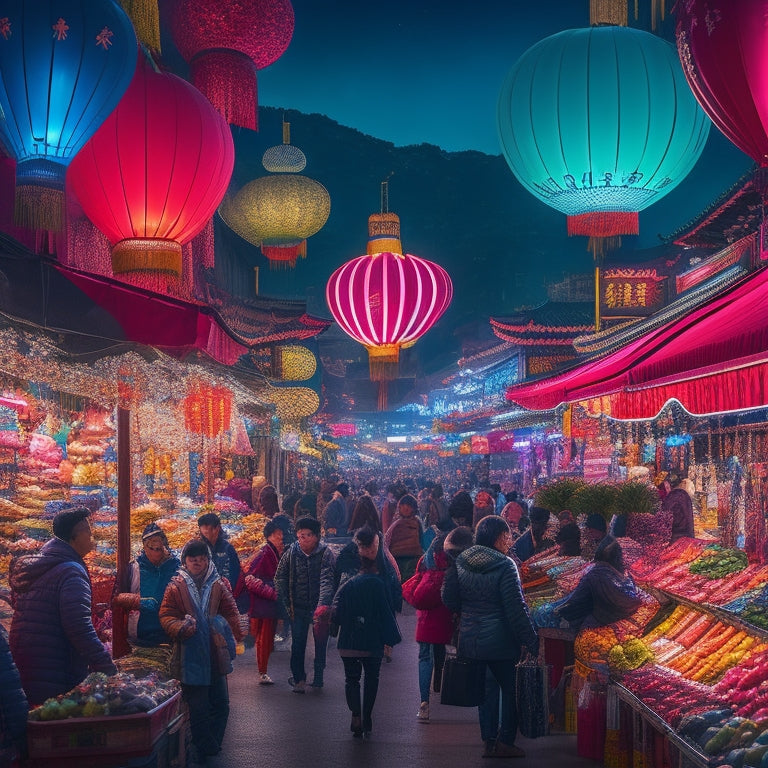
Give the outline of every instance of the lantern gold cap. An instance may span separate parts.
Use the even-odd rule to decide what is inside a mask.
[[[400,238],[400,220],[398,215],[390,212],[384,212],[371,215],[368,220],[368,236],[367,255],[386,252],[395,253],[402,253],[402,246]]]

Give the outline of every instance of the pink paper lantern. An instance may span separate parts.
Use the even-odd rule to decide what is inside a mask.
[[[400,349],[412,345],[437,322],[450,303],[454,291],[448,273],[436,263],[408,254],[385,252],[356,257],[332,273],[326,288],[326,299],[334,318],[346,333],[365,346],[369,354],[371,380],[384,381],[395,378]]]
[[[191,85],[173,74],[156,72],[142,56],[131,84],[115,110],[70,164],[67,180],[87,216],[112,242],[112,265],[114,273],[157,272],[180,276],[182,272],[182,246],[205,228],[225,194],[234,167],[234,145],[229,127],[204,96]]]
[[[292,38],[294,27],[294,12],[290,0],[178,0],[173,5],[170,26],[173,39],[181,54],[190,65],[191,77],[196,87],[203,92],[228,123],[257,130],[257,71],[273,63],[285,52]]]

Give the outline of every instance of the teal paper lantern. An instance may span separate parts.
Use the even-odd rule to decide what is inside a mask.
[[[568,234],[602,238],[639,233],[639,212],[675,188],[692,169],[706,144],[710,123],[688,88],[674,45],[641,30],[611,25],[562,31],[533,45],[508,72],[498,100],[498,128],[502,150],[513,173],[528,191],[568,217]]]

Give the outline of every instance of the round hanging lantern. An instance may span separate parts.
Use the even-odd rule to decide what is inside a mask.
[[[234,166],[234,147],[229,127],[208,102],[193,86],[175,75],[156,72],[142,56],[134,79],[117,108],[74,160],[70,169],[69,182],[87,216],[111,240],[113,271],[117,274],[137,272],[160,272],[180,276],[182,271],[182,247],[205,227],[225,193]]]
[[[16,161],[16,182],[15,221],[21,227],[59,231],[63,223],[65,173],[70,162],[114,108],[130,83],[136,64],[137,40],[131,21],[117,4],[109,0],[8,0],[0,10],[0,142]]]
[[[227,195],[219,209],[223,221],[242,238],[260,247],[272,267],[293,268],[299,256],[306,257],[306,239],[320,230],[330,215],[330,196],[322,184],[298,173],[306,164],[304,153],[290,143],[288,123],[283,123],[284,143],[268,149],[264,154],[263,165],[272,175],[260,177],[250,182],[233,195]]]
[[[700,156],[708,136],[709,122],[687,87],[673,45],[647,32],[618,26],[596,26],[591,28],[566,30],[540,41],[523,54],[507,75],[498,101],[498,125],[501,147],[511,170],[527,190],[544,202],[568,216],[568,235],[586,235],[594,239],[639,233],[639,212],[659,199],[683,180]]]
[[[341,266],[331,275],[326,288],[326,299],[331,312],[343,331],[365,346],[369,355],[370,375],[373,382],[396,379],[400,349],[412,345],[437,322],[450,303],[454,289],[448,274],[440,265],[409,254],[383,252],[358,257]]]
[[[273,368],[282,381],[305,381],[313,377],[317,370],[317,359],[311,350],[304,346],[298,345],[279,345],[273,348]]]
[[[713,4],[699,0],[687,0],[677,4],[676,36],[679,55],[687,81],[696,98],[711,119],[729,140],[759,165],[758,182],[764,197],[768,186],[764,169],[768,168],[768,93],[766,73],[768,69],[768,33],[765,3],[749,0]]]
[[[189,62],[192,80],[196,87],[203,92],[228,123],[257,131],[257,71],[276,61],[288,47],[294,30],[294,11],[288,0],[178,0],[174,3],[170,24],[172,37],[182,56]]]
[[[203,435],[208,438],[214,438],[229,429],[232,415],[233,395],[231,391],[223,387],[201,384],[193,387],[191,391],[184,400],[183,404],[186,429],[191,432]]]
[[[321,404],[318,393],[310,387],[294,386],[277,386],[271,383],[265,392],[265,398],[276,407],[276,416],[282,422],[295,423],[306,417],[310,416],[316,412]]]

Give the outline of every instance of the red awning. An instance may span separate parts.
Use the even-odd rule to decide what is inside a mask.
[[[204,351],[216,361],[228,365],[234,364],[249,349],[230,335],[209,307],[158,295],[102,276],[84,272],[56,263],[56,268],[72,283],[98,305],[107,309],[109,313],[119,324],[127,340],[155,347],[175,356],[196,350]]]
[[[561,404],[602,397],[605,412],[618,419],[653,419],[669,400],[676,399],[691,413],[699,414],[724,412],[768,406],[768,266],[752,274],[701,306],[600,359],[589,362],[553,378],[509,388],[506,395],[509,400],[531,410],[547,410]]]

